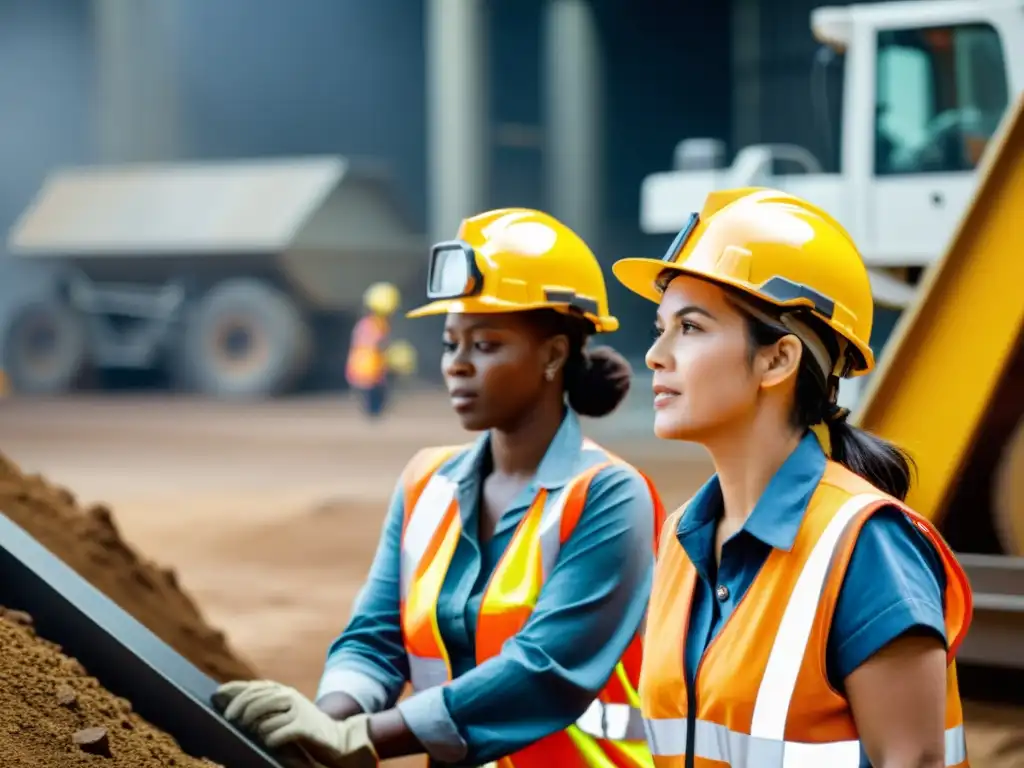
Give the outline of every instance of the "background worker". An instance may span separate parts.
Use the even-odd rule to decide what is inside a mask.
[[[381,416],[387,404],[389,388],[389,370],[387,352],[391,334],[390,317],[398,308],[400,301],[399,290],[389,282],[377,282],[368,287],[364,293],[363,302],[368,311],[356,324],[352,333],[346,368],[346,380],[350,387],[359,392],[365,413],[371,417]]]
[[[274,746],[291,741],[325,750],[326,765],[359,766],[376,759],[427,752],[435,762],[478,765],[497,760],[502,768],[650,767],[636,691],[641,653],[639,631],[651,585],[656,535],[664,514],[653,487],[640,472],[583,437],[577,414],[598,417],[611,413],[629,390],[629,364],[608,348],[587,349],[589,335],[616,330],[599,264],[582,240],[552,217],[535,211],[505,208],[464,220],[457,239],[433,247],[426,305],[409,315],[446,314],[441,365],[453,408],[465,429],[484,433],[472,445],[422,451],[409,463],[395,492],[372,569],[347,627],[330,649],[317,700],[319,708],[292,689],[271,682],[227,683],[220,693],[226,716]],[[414,695],[394,705],[407,681]]]
[[[740,189],[711,194],[662,259],[625,259],[613,270],[627,288],[658,304],[655,340],[646,357],[653,374],[656,436],[700,443],[709,451],[717,472],[685,506],[670,516],[663,533],[647,626],[640,698],[656,766],[820,766],[829,768],[967,766],[962,716],[953,657],[971,622],[971,593],[965,574],[935,527],[902,504],[910,484],[909,461],[899,449],[851,426],[836,402],[840,378],[868,373],[874,364],[871,348],[872,298],[866,269],[850,236],[829,215],[803,200],[772,190]]]

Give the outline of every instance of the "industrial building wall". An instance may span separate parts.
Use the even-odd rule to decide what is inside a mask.
[[[178,30],[185,145],[189,156],[214,158],[298,154],[334,153],[383,160],[394,174],[402,196],[421,226],[424,220],[425,154],[423,3],[409,0],[304,0],[298,3],[275,0],[179,0]]]
[[[28,3],[0,2],[0,111],[0,232],[5,233],[46,173],[55,164],[85,162],[92,156],[92,138],[89,128],[89,94],[91,78],[91,51],[88,6],[71,0],[34,0]]]
[[[0,1],[0,173],[0,330],[16,299],[47,289],[49,273],[18,267],[3,258],[6,233],[38,187],[45,173],[56,164],[78,164],[93,159],[89,114],[89,92],[92,73],[88,5],[74,0],[32,0],[28,2]]]
[[[730,10],[728,2],[685,4],[664,0],[590,0],[598,32],[603,70],[600,76],[603,184],[600,234],[593,244],[605,266],[623,255],[654,253],[668,245],[663,238],[642,235],[639,229],[639,192],[644,175],[669,168],[676,143],[687,136],[728,136],[731,129]],[[488,48],[489,96],[493,146],[489,204],[549,208],[552,201],[544,185],[545,76],[543,62],[545,28],[543,1],[491,0]],[[619,315],[637,318],[615,334],[614,342],[635,356],[642,353],[649,340],[646,318],[650,307],[609,279],[612,306]]]
[[[639,233],[639,200],[641,180],[649,173],[670,168],[677,141],[690,136],[728,136],[731,130],[730,15],[729,3],[680,3],[667,0],[635,0],[628,2],[595,2],[608,58],[607,102],[606,106],[607,200],[608,225],[602,234],[602,260],[607,264],[622,256],[660,254],[670,244],[665,238],[646,236]],[[650,344],[651,306],[612,281],[612,296],[618,312],[630,318],[615,340],[628,351],[643,351]]]
[[[736,120],[735,148],[751,143],[774,142],[797,144],[811,150],[827,170],[836,170],[839,156],[839,125],[842,69],[841,60],[837,59],[826,68],[813,72],[815,57],[822,49],[811,33],[810,15],[813,8],[824,5],[850,5],[846,0],[790,0],[778,5],[762,0],[735,0],[739,15],[757,15],[756,44],[740,46],[758,54],[746,63],[744,76],[757,84],[758,98],[749,120]],[[736,102],[737,111],[750,109],[747,105]],[[758,7],[752,14],[748,10],[752,4]],[[741,38],[735,38],[734,45],[741,45]]]

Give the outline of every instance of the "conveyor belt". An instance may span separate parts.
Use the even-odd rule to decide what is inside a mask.
[[[198,757],[206,757],[230,768],[275,768],[301,764],[291,759],[277,760],[226,721],[208,704],[217,684],[57,558],[6,516],[0,513],[0,605],[32,614],[39,635],[62,646],[65,652],[76,659],[111,692],[130,701],[136,713],[174,737],[185,752]]]

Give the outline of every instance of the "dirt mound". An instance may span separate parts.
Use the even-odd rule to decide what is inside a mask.
[[[193,758],[183,753],[173,739],[132,712],[131,704],[103,689],[95,678],[90,677],[78,662],[62,654],[59,647],[36,636],[31,627],[31,619],[26,614],[0,609],[0,710],[0,755],[5,768],[62,768],[66,766],[98,762],[111,767],[144,768],[151,766],[176,766],[182,768],[211,768],[216,763]]]
[[[229,647],[223,634],[207,625],[193,600],[179,587],[174,571],[161,568],[143,558],[122,539],[110,511],[101,505],[81,510],[72,494],[49,483],[38,475],[23,474],[15,464],[0,454],[0,510],[78,573],[199,668],[217,680],[256,678],[256,672]]]

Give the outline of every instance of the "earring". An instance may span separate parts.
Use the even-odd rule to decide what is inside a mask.
[[[556,368],[552,367],[548,367],[545,371],[545,376],[546,380],[550,382],[554,380],[556,372]]]

